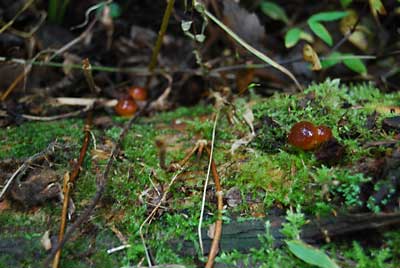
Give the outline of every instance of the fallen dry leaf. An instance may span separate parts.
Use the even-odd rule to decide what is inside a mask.
[[[50,238],[50,232],[48,229],[41,238],[40,240],[41,244],[44,248],[47,251],[51,249],[52,248],[52,244]]]
[[[311,64],[311,69],[315,71],[317,71],[321,70],[322,67],[318,56],[314,49],[313,49],[311,45],[307,44],[305,44],[303,48],[303,59]]]

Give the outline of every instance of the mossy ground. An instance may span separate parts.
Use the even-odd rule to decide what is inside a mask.
[[[363,158],[386,152],[384,148],[363,147],[366,142],[385,140],[391,137],[392,133],[387,133],[379,127],[382,119],[389,115],[384,112],[379,113],[375,128],[367,129],[365,125],[368,116],[381,107],[398,105],[400,94],[384,94],[370,85],[342,86],[335,80],[311,86],[302,93],[295,95],[278,94],[264,100],[252,94],[246,99],[239,99],[234,102],[236,123],[232,124],[227,120],[229,108],[225,109],[218,122],[215,144],[215,160],[221,174],[222,184],[225,191],[233,187],[240,189],[242,201],[236,208],[226,207],[224,218],[236,217],[249,218],[268,214],[270,209],[278,207],[283,210],[293,207],[300,207],[309,216],[321,216],[337,210],[348,211],[359,205],[360,184],[370,179],[353,170],[352,166]],[[155,140],[160,139],[167,143],[167,162],[179,161],[191,148],[198,138],[210,139],[212,130],[212,107],[200,105],[192,108],[183,108],[139,120],[129,132],[123,143],[123,153],[115,162],[103,201],[90,222],[90,230],[67,245],[62,261],[62,267],[110,267],[135,264],[142,260],[144,253],[138,230],[152,208],[149,204],[156,195],[153,183],[163,190],[173,175],[160,168]],[[207,158],[197,161],[193,158],[187,171],[172,187],[166,204],[167,208],[147,229],[147,242],[157,263],[180,263],[194,267],[193,257],[181,257],[167,244],[169,240],[184,238],[197,243],[196,231],[200,209],[201,191],[207,168]],[[70,168],[67,160],[77,157],[82,138],[83,119],[70,119],[51,123],[30,122],[0,130],[0,159],[15,158],[24,158],[44,149],[48,143],[56,139],[68,145],[70,149],[60,152],[55,159],[54,168],[61,174]],[[34,243],[39,255],[33,252],[18,265],[29,268],[45,255],[38,242],[42,234],[49,229],[56,235],[59,221],[60,205],[50,201],[33,212],[16,208],[0,213],[0,229],[17,231],[7,233],[8,237],[22,237]],[[302,120],[312,121],[316,125],[326,125],[332,128],[333,134],[348,152],[339,164],[330,167],[319,164],[312,152],[306,152],[293,148],[285,142],[291,125]],[[397,267],[399,260],[400,236],[397,231],[386,236],[386,243],[382,248],[364,249],[356,243],[341,245],[329,244],[323,247],[334,257],[337,251],[363,268],[374,262],[374,267]],[[263,248],[252,251],[252,262],[265,263],[263,267],[310,267],[298,260],[285,249],[269,249],[270,237],[264,237]],[[93,157],[89,154],[74,190],[73,197],[79,211],[86,205],[96,190]],[[252,107],[257,136],[249,145],[239,147],[232,155],[230,151],[232,143],[250,133],[243,117],[245,103],[255,103]],[[116,141],[126,119],[114,118],[115,126],[102,131],[94,129],[97,144],[107,140]],[[132,247],[116,254],[108,255],[104,251],[121,244],[111,231],[111,227],[115,228],[127,237]],[[217,261],[228,266],[248,258],[240,253],[220,253]],[[206,206],[205,226],[213,221],[214,204],[209,200]],[[263,124],[266,117],[272,118],[277,127],[268,129]],[[0,258],[0,263],[10,263],[6,256]],[[84,254],[91,246],[95,249],[93,254]],[[105,165],[105,160],[99,160],[96,165]]]

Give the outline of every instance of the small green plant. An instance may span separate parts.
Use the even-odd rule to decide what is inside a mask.
[[[313,15],[307,20],[307,24],[312,33],[316,35],[328,45],[333,46],[333,40],[331,35],[322,22],[329,22],[336,21],[345,17],[350,16],[350,13],[343,11],[330,11],[328,12],[321,12]],[[361,58],[350,53],[344,54],[338,52],[334,52],[321,60],[321,67],[326,69],[340,63],[342,63],[351,70],[363,75],[367,74],[367,69]],[[285,47],[290,48],[296,45],[301,39],[311,43],[315,42],[313,36],[305,30],[299,27],[292,27],[286,32],[285,39]],[[269,1],[262,1],[260,5],[262,11],[268,16],[274,19],[283,21],[287,24],[289,24],[285,11],[278,5]],[[342,3],[342,6],[346,6],[351,3]]]
[[[372,267],[377,268],[381,268],[394,267],[385,263],[390,257],[391,259],[391,254],[389,249],[372,250],[365,251],[355,240],[352,245],[352,249],[345,253],[345,257],[355,261],[356,263],[356,268],[367,268]]]
[[[328,31],[322,23],[323,22],[329,22],[341,19],[347,15],[347,12],[339,11],[331,11],[329,12],[323,12],[312,15],[307,21],[307,23],[312,32],[325,42],[327,45],[332,46],[333,44],[333,39]],[[304,39],[308,41],[311,39],[302,29],[297,27],[293,27],[286,33],[285,38],[285,44],[287,48],[291,47],[297,44],[300,39]]]
[[[301,207],[297,205],[296,212],[295,212],[291,209],[287,211],[286,220],[286,222],[282,224],[282,227],[281,232],[286,238],[291,239],[300,239],[300,237],[301,227],[305,224],[306,224],[305,216],[301,211]]]
[[[287,245],[290,252],[303,261],[309,264],[317,266],[323,268],[338,268],[335,262],[331,259],[322,251],[307,244],[300,239],[301,228],[306,224],[305,216],[301,211],[301,207],[297,205],[296,212],[291,209],[287,211],[286,220],[282,225],[281,233],[287,238],[285,241]]]
[[[344,204],[349,207],[357,206],[361,206],[363,204],[359,198],[360,191],[360,187],[361,183],[366,182],[370,180],[369,178],[365,178],[363,174],[359,173],[352,174],[352,173],[346,170],[338,170],[334,177],[341,183],[338,186],[333,188],[332,191],[341,194],[344,199]]]
[[[350,54],[343,54],[339,52],[334,52],[327,57],[321,60],[321,62],[322,68],[326,69],[331,67],[340,63],[342,63],[351,70],[353,71],[364,75],[367,74],[367,69],[365,65],[362,60],[358,57],[354,55]]]

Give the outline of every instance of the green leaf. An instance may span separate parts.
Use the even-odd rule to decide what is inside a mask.
[[[204,41],[206,38],[207,37],[203,34],[196,34],[195,37],[196,41],[200,42],[200,43],[204,42]]]
[[[379,0],[371,0],[370,2],[370,6],[379,13],[379,12],[383,7],[384,9],[382,2]]]
[[[267,1],[262,1],[260,5],[262,12],[266,15],[275,20],[279,20],[285,22],[283,23],[288,24],[289,22],[289,20],[284,9],[282,8],[277,4],[273,2]]]
[[[291,28],[285,35],[285,46],[286,48],[290,48],[296,45],[300,39],[305,40],[310,43],[313,43],[314,40],[312,35],[311,34],[306,32],[299,28],[295,27],[293,28]]]
[[[309,26],[312,31],[320,38],[326,43],[330,46],[332,46],[333,42],[331,35],[329,33],[325,27],[320,23],[316,21],[310,21],[309,19],[308,24]]]
[[[363,75],[366,74],[367,74],[367,69],[363,62],[363,61],[358,58],[354,58],[348,59],[344,58],[343,61],[343,62],[347,67],[353,71]],[[348,54],[346,54],[345,57],[350,57],[354,55]]]
[[[290,251],[297,257],[307,263],[318,267],[325,268],[339,268],[339,266],[330,258],[322,251],[307,244],[300,240],[285,241]]]
[[[341,6],[344,8],[348,7],[352,2],[352,0],[340,0]]]
[[[181,25],[182,30],[185,32],[189,31],[193,22],[192,21],[188,21],[182,20]]]
[[[318,21],[332,21],[340,19],[346,16],[347,16],[347,12],[341,11],[332,11],[330,12],[324,12],[318,13],[312,16],[308,19],[309,23],[311,21],[317,22]]]
[[[300,39],[300,34],[301,36],[302,30],[299,28],[292,28],[286,33],[285,38],[285,47],[288,48],[292,47],[296,45]]]
[[[331,67],[341,62],[341,60],[342,54],[338,52],[333,52],[330,56],[326,58],[321,60],[321,65],[323,69],[326,69]]]

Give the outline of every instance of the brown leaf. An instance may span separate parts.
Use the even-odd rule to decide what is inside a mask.
[[[307,44],[305,44],[303,48],[303,59],[308,62],[312,65],[311,69],[315,71],[321,70],[321,64],[319,58],[317,54],[314,50],[311,45]]]
[[[47,230],[41,238],[40,240],[41,244],[44,248],[47,251],[51,249],[52,247],[52,245],[50,237],[49,233],[50,234],[49,230]]]
[[[245,70],[241,70],[236,73],[236,83],[239,94],[243,94],[247,89],[249,84],[253,81],[254,77],[254,69],[243,69]]]
[[[354,32],[348,37],[348,39],[352,44],[358,48],[363,51],[366,51],[368,47],[368,41],[366,36],[362,29],[363,28],[358,25],[354,30],[355,25],[358,21],[359,17],[355,10],[349,10],[347,16],[343,18],[340,22],[340,30],[342,34],[346,36],[347,35],[352,31]]]
[[[0,204],[0,212],[4,211],[10,208],[10,204],[9,201],[8,201],[5,199],[1,201]]]

